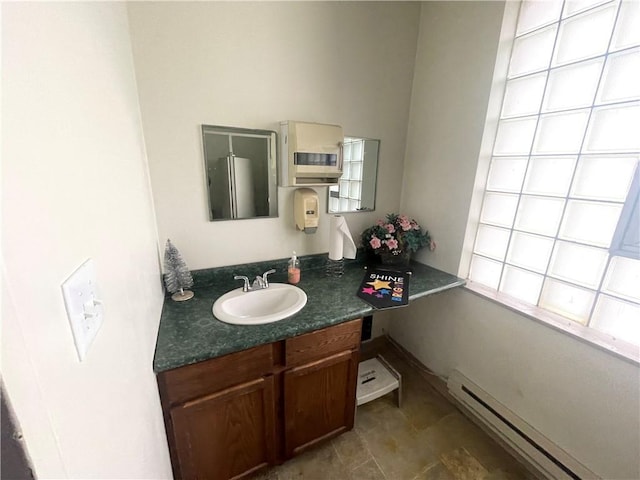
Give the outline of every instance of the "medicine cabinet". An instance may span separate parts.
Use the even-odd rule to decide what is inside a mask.
[[[268,217],[278,217],[277,194],[277,178],[276,133],[271,131],[219,126],[202,125],[205,176],[209,217],[211,221]]]

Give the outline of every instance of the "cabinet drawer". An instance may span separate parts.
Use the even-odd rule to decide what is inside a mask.
[[[347,350],[356,349],[359,347],[361,335],[362,319],[354,320],[296,337],[290,338],[285,341],[285,358],[287,368],[325,357],[335,353]]]
[[[277,344],[266,344],[246,350],[190,365],[163,372],[158,375],[158,382],[162,397],[167,404],[173,405],[266,375],[272,372],[275,364],[274,360]]]

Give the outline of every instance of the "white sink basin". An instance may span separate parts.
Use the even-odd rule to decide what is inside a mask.
[[[268,288],[254,291],[244,292],[239,288],[222,295],[213,305],[213,313],[216,318],[226,323],[242,325],[253,325],[269,323],[284,319],[300,311],[305,305],[307,301],[307,294],[299,288],[292,285],[279,283],[271,283]]]

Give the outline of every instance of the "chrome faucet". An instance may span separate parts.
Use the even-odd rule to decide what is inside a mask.
[[[271,269],[261,275],[256,277],[252,284],[249,283],[249,279],[247,276],[237,275],[234,276],[234,280],[244,280],[243,288],[243,292],[247,292],[257,290],[265,289],[269,287],[269,284],[267,276],[277,271],[275,269]]]

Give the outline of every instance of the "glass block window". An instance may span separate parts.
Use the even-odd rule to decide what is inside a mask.
[[[469,279],[521,301],[640,346],[640,259],[638,243],[640,216],[638,191],[640,154],[640,4],[636,1],[569,0],[525,1],[521,4],[507,72],[503,98],[470,266]]]
[[[364,149],[364,139],[358,138],[345,137],[343,147],[343,172],[339,182],[339,186],[333,186],[329,187],[329,192],[330,210],[343,212],[350,211],[358,211],[361,207],[361,200],[363,173]]]

